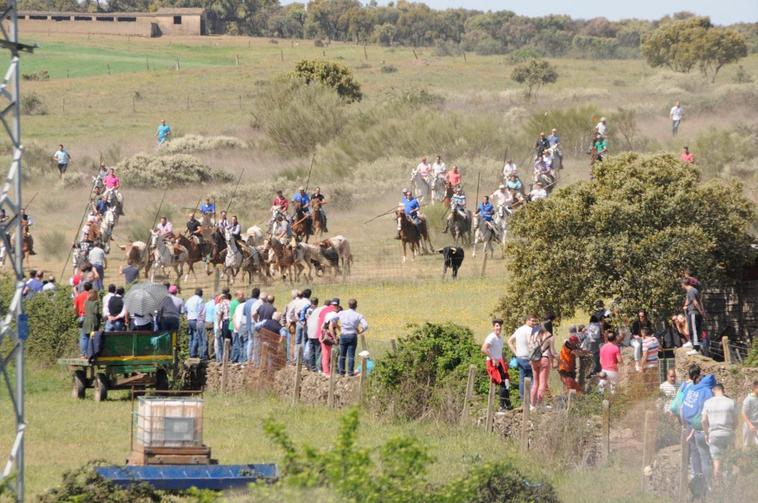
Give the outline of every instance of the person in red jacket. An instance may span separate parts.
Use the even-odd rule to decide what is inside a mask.
[[[487,371],[493,383],[500,385],[500,408],[499,412],[512,409],[510,398],[510,383],[507,368],[503,360],[503,348],[504,342],[502,336],[503,319],[494,319],[492,323],[493,327],[493,331],[486,337],[481,348],[482,353],[486,355],[486,361]]]

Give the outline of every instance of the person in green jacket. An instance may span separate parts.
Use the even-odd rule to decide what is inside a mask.
[[[88,335],[90,340],[101,328],[101,311],[99,296],[96,290],[92,289],[89,294],[84,306],[84,316],[82,328],[84,334]],[[87,357],[88,349],[89,348],[81,347],[83,357]]]

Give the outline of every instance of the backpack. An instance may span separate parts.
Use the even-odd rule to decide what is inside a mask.
[[[550,340],[553,336],[552,337],[552,333],[549,337],[539,343],[532,351],[530,357],[530,361],[539,361],[542,359],[547,348],[543,348],[546,342]]]

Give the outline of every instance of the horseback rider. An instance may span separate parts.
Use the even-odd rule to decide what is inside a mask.
[[[398,217],[397,224],[397,232],[396,239],[400,239],[401,222],[401,218],[405,218],[412,223],[418,228],[422,221],[422,216],[420,210],[420,205],[417,199],[413,196],[413,192],[404,187],[403,192],[403,197],[400,203],[402,207],[402,215]]]
[[[208,222],[212,222],[212,217],[215,217],[216,211],[216,207],[215,202],[211,202],[210,197],[206,197],[205,202],[200,205],[199,210],[202,215],[208,219]]]
[[[428,182],[431,182],[432,166],[428,162],[426,156],[423,156],[421,162],[417,166],[415,170],[416,173],[420,174],[422,178]]]
[[[241,226],[238,220],[237,215],[233,215],[229,228],[230,233],[235,241],[238,243],[241,239]]]
[[[541,199],[545,199],[547,196],[547,192],[543,186],[542,182],[536,182],[533,188],[528,197],[529,201],[536,201]]]
[[[94,201],[94,207],[97,213],[101,215],[105,214],[109,206],[107,201],[105,197],[99,194]]]
[[[461,185],[461,174],[458,166],[454,165],[451,171],[447,171],[446,179],[448,184],[453,187]]]
[[[324,195],[321,193],[321,189],[317,186],[311,196],[312,201],[318,200],[320,204],[316,216],[321,223],[324,232],[329,232],[327,228],[327,218],[326,213],[323,207],[327,202]]]
[[[510,199],[509,195],[504,184],[500,184],[497,190],[492,193],[489,199],[493,202],[499,214],[502,207],[507,207]]]
[[[173,226],[166,216],[161,216],[160,220],[155,230],[159,233],[159,238],[164,240],[169,246],[173,253],[174,259],[178,260],[181,252],[179,245],[173,232]]]
[[[600,132],[596,133],[591,147],[591,153],[594,148],[594,159],[592,160],[603,161],[607,153],[607,140]]]
[[[282,213],[286,215],[289,207],[289,202],[286,197],[283,196],[283,190],[276,190],[276,196],[273,201],[272,206],[272,213],[275,208],[278,208]]]
[[[120,179],[115,173],[115,168],[110,168],[108,175],[102,180],[105,188],[104,196],[106,200],[113,198],[114,204],[118,207],[119,215],[124,215],[122,206],[119,195],[120,183]]]
[[[33,248],[34,241],[30,230],[33,224],[33,220],[27,213],[25,208],[22,208],[21,213],[21,222],[23,237],[28,243],[28,255],[37,255]]]
[[[544,150],[550,148],[550,145],[548,140],[546,137],[544,132],[540,132],[539,136],[536,142],[535,147],[536,157],[541,157]]]
[[[310,198],[307,194],[303,186],[300,186],[297,193],[293,197],[291,202],[299,204],[299,209],[306,215],[310,213]]]
[[[291,237],[291,228],[289,223],[284,214],[280,212],[277,212],[271,230],[271,235],[276,238],[283,242],[287,240]]]
[[[449,228],[456,213],[465,221],[468,217],[466,209],[466,197],[460,185],[457,185],[453,195],[451,198],[450,205],[451,212],[446,221],[445,227],[442,232],[447,233]]]
[[[515,163],[510,159],[508,159],[505,164],[503,168],[503,181],[507,181],[512,174],[517,174],[517,167]]]
[[[487,195],[484,195],[481,202],[476,210],[476,214],[480,216],[485,223],[491,230],[497,234],[496,229],[493,223],[494,215],[495,210]]]
[[[560,137],[556,128],[553,128],[550,135],[547,137],[550,147],[550,149],[555,157],[562,161],[562,153],[560,149]]]
[[[506,188],[510,191],[521,193],[523,185],[516,173],[511,174],[506,182]]]
[[[230,222],[227,218],[227,212],[224,210],[222,210],[219,218],[216,224],[218,230],[222,236],[224,236],[226,229],[230,226]]]
[[[109,171],[104,162],[100,161],[96,182],[96,185],[104,187],[104,180],[109,175]]]
[[[435,162],[432,165],[432,169],[433,179],[435,180],[438,178],[444,178],[446,174],[447,170],[446,165],[442,160],[441,156],[437,155]]]
[[[186,224],[187,233],[198,245],[201,249],[203,245],[203,237],[202,233],[201,224],[199,220],[195,217],[195,213],[193,212],[188,214],[188,220]]]

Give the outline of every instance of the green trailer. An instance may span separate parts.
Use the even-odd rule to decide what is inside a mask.
[[[72,373],[73,382],[72,397],[83,400],[87,388],[95,388],[95,401],[104,401],[109,390],[128,389],[142,390],[152,388],[159,390],[169,389],[169,372],[173,372],[177,367],[177,341],[176,334],[168,331],[150,332],[128,332],[107,332],[102,334],[100,353],[92,360],[81,358],[60,358],[58,364],[67,366]]]

